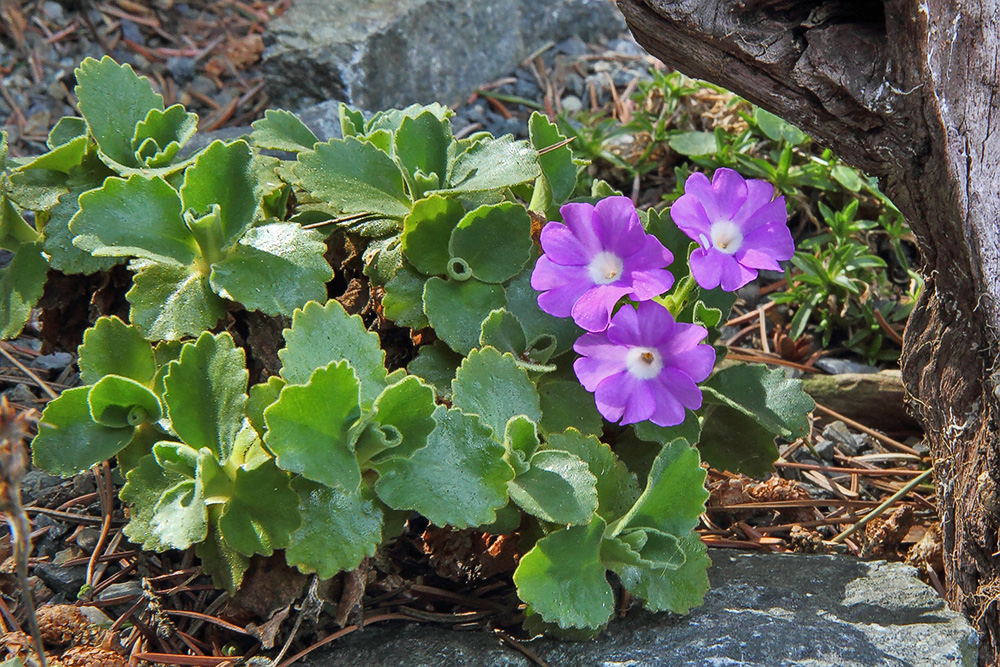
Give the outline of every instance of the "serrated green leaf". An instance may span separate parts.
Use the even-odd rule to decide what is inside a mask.
[[[319,232],[302,229],[298,224],[279,222],[252,228],[244,234],[232,252],[224,259],[213,264],[210,279],[213,289],[223,297],[242,304],[247,310],[259,310],[269,315],[289,315],[310,300],[323,300],[326,295],[326,282],[333,279],[334,272],[323,256],[327,248]]]
[[[164,390],[164,386],[163,382],[166,375],[169,370],[169,363],[179,358],[183,345],[180,341],[160,341],[153,349],[153,353],[156,365],[156,371],[153,381],[153,387],[154,391],[157,395],[162,397]]]
[[[153,551],[163,551],[170,548],[170,544],[164,542],[155,528],[156,507],[162,496],[184,479],[180,474],[166,471],[157,464],[153,456],[146,454],[126,473],[126,482],[119,494],[122,501],[130,506],[130,520],[123,530],[129,540],[145,549]]]
[[[698,443],[701,435],[701,425],[697,416],[692,411],[687,411],[683,423],[670,427],[662,427],[647,421],[636,423],[633,427],[637,436],[641,439],[649,442],[665,444],[678,438],[682,438],[692,445]]]
[[[375,411],[374,421],[384,426],[390,426],[396,429],[402,437],[402,443],[387,452],[387,456],[398,456],[407,457],[426,445],[427,438],[436,425],[433,415],[436,406],[433,388],[414,376],[409,376],[386,388],[376,400],[373,407]]]
[[[577,181],[576,168],[571,148],[567,145],[538,155],[542,176],[546,180],[551,192],[552,205],[561,205],[573,194]],[[562,142],[567,138],[558,129],[545,115],[535,111],[529,119],[528,125],[530,140],[534,148],[539,151]]]
[[[279,467],[331,487],[340,487],[349,492],[356,491],[361,481],[361,473],[355,456],[354,441],[358,435],[351,428],[361,415],[359,400],[359,383],[350,364],[345,361],[333,362],[316,370],[305,384],[284,386],[277,401],[263,412],[267,430],[264,438],[268,447],[276,456]]]
[[[184,443],[169,441],[157,441],[151,448],[154,458],[159,466],[170,472],[175,472],[182,475],[186,478],[193,480],[197,476],[200,455],[198,451]],[[211,457],[215,458],[208,450],[204,450]]]
[[[516,315],[523,328],[527,340],[531,342],[544,335],[551,335],[557,341],[551,356],[556,357],[572,349],[573,344],[584,332],[573,322],[572,318],[556,318],[542,311],[537,304],[538,292],[531,287],[530,282],[531,273],[536,259],[532,259],[526,268],[509,282],[505,291],[507,309]],[[533,253],[538,254],[536,249]]]
[[[689,247],[692,241],[684,232],[680,230],[670,216],[668,207],[661,210],[649,209],[640,213],[640,217],[647,232],[657,238],[672,254],[676,263],[682,261],[687,257]]]
[[[483,191],[502,190],[508,187],[533,180],[541,173],[537,152],[525,141],[515,140],[510,134],[499,138],[479,141],[457,156],[449,166],[448,185],[441,190],[457,193],[469,193]]]
[[[266,425],[263,412],[271,405],[277,401],[281,391],[287,383],[280,376],[271,376],[264,382],[253,385],[249,388],[246,410],[247,417],[253,427],[262,437],[266,430]]]
[[[761,477],[774,470],[773,464],[779,455],[775,442],[775,434],[760,424],[756,419],[726,405],[714,405],[708,410],[698,447],[707,463],[718,469],[741,473],[753,477]]]
[[[208,512],[203,498],[201,485],[194,480],[184,479],[163,493],[153,511],[152,525],[153,533],[162,545],[182,550],[205,540],[208,530]]]
[[[197,449],[208,448],[220,460],[226,459],[231,452],[236,435],[242,427],[248,379],[244,350],[236,347],[231,336],[226,332],[216,335],[205,332],[193,343],[185,344],[178,361],[172,362],[164,381],[165,388],[164,399],[173,430],[187,444]]]
[[[403,257],[399,236],[393,236],[388,238],[378,239],[369,243],[363,254],[364,266],[364,274],[369,277],[375,286],[381,286],[390,281],[405,264]]]
[[[161,406],[158,398],[147,386],[128,378],[115,375],[109,375],[102,378],[91,388],[87,398],[91,417],[97,424],[113,428],[131,428],[144,423],[158,421],[161,415]]]
[[[292,488],[299,494],[302,525],[292,536],[290,545],[285,552],[286,562],[306,573],[317,573],[321,579],[328,579],[339,572],[355,569],[365,557],[373,556],[382,539],[383,513],[365,486],[359,491],[346,492],[338,488],[329,488],[298,477],[292,483]]]
[[[29,316],[32,309],[43,294],[49,264],[42,253],[42,242],[34,243],[24,243],[19,246],[7,268],[0,272],[0,339],[10,339],[20,334]]]
[[[426,105],[414,103],[402,109],[389,109],[376,112],[364,126],[365,133],[371,134],[382,131],[388,134],[394,134],[406,118],[415,118],[425,113],[429,112],[442,121],[446,120],[455,114],[446,107],[436,102]]]
[[[475,278],[487,283],[502,283],[522,270],[531,257],[533,243],[531,239],[531,219],[522,205],[506,202],[495,206],[482,206],[466,214],[452,232],[448,247],[451,258],[462,258],[470,267]]]
[[[57,171],[45,169],[33,169],[25,171],[16,171],[10,174],[6,196],[24,210],[45,211],[56,205],[60,197],[69,191],[66,174]]]
[[[80,209],[70,222],[70,230],[77,235],[73,242],[78,247],[99,256],[120,256],[144,258],[177,266],[189,265],[199,253],[197,245],[189,229],[185,226],[181,213],[181,201],[177,191],[160,177],[150,179],[134,174],[128,180],[108,178],[101,189],[84,192],[79,199]]]
[[[483,422],[493,430],[498,439],[503,435],[509,419],[518,415],[525,415],[537,424],[541,416],[538,392],[525,370],[517,365],[515,358],[509,354],[502,354],[494,348],[487,347],[471,352],[458,369],[452,385],[454,406],[470,414],[479,415]]]
[[[225,312],[225,301],[212,291],[207,278],[187,267],[181,267],[142,260],[134,260],[130,265],[134,272],[132,288],[125,295],[131,305],[130,321],[144,332],[144,336],[150,340],[175,340],[187,336],[194,336],[214,327]]]
[[[635,475],[628,470],[608,445],[599,441],[597,437],[585,435],[574,429],[569,429],[561,433],[554,433],[546,437],[546,447],[553,450],[565,451],[573,454],[585,462],[597,481],[596,486],[598,501],[598,514],[607,521],[611,521],[621,516],[632,507],[640,494]]]
[[[406,192],[402,173],[391,157],[370,143],[350,137],[342,140],[334,139],[326,143],[317,144],[312,151],[302,152],[292,170],[300,185],[314,196],[331,204],[342,213],[371,213],[394,219],[401,219],[410,211],[411,201]]]
[[[423,310],[423,291],[426,277],[416,271],[410,265],[404,265],[396,273],[384,286],[385,292],[382,301],[382,307],[384,316],[398,325],[415,329],[419,329],[429,326],[429,322],[426,317]]]
[[[702,385],[705,402],[726,405],[741,412],[754,420],[772,433],[788,438],[803,437],[810,431],[808,415],[815,407],[815,402],[802,390],[801,381],[787,378],[781,369],[770,370],[762,364],[739,364],[722,369],[714,374]]]
[[[338,107],[342,135],[346,137],[353,136],[363,133],[365,123],[364,118],[360,110],[354,109],[349,107],[344,103],[340,103]]]
[[[49,402],[42,414],[38,427],[38,432],[31,445],[34,465],[52,474],[69,477],[87,470],[93,466],[113,457],[130,442],[133,436],[133,428],[112,428],[95,423],[91,418],[87,397],[91,387],[78,387],[66,390],[57,398]]]
[[[46,169],[68,174],[72,169],[80,164],[89,144],[88,136],[79,136],[62,145],[60,145],[20,166],[18,170]]]
[[[226,542],[236,551],[246,556],[257,554],[268,556],[276,549],[284,548],[291,543],[291,536],[300,527],[302,520],[298,509],[299,496],[290,486],[288,475],[277,468],[273,461],[268,461],[252,469],[237,469],[232,498],[224,505],[219,522],[220,531]]]
[[[241,584],[245,573],[249,566],[249,558],[239,553],[230,546],[223,537],[219,528],[219,516],[221,512],[221,506],[209,507],[209,533],[205,540],[196,546],[196,554],[201,562],[202,570],[211,575],[213,584],[219,588],[225,589],[232,595]]]
[[[482,322],[492,311],[507,306],[503,288],[497,285],[491,285],[472,279],[461,282],[432,277],[425,284],[423,297],[425,313],[438,336],[454,350],[462,354],[467,354],[478,345]]]
[[[44,250],[50,257],[50,266],[65,273],[90,274],[108,269],[123,260],[117,257],[96,257],[72,244],[75,234],[69,229],[69,223],[79,210],[79,195],[95,187],[100,187],[100,182],[91,187],[85,186],[71,190],[60,196],[56,204],[46,212],[36,212],[36,221],[44,220]]]
[[[32,226],[28,224],[5,195],[0,194],[0,247],[4,248],[13,252],[23,243],[33,243],[40,240],[41,236]]]
[[[65,116],[60,118],[50,131],[45,144],[51,149],[66,144],[79,137],[86,136],[88,130],[86,121],[82,118],[73,116]],[[2,152],[0,152],[0,157],[2,157]]]
[[[426,111],[416,116],[410,116],[403,118],[394,134],[393,150],[407,174],[414,174],[418,171],[428,174],[435,174],[443,181],[447,174],[447,147],[452,141],[451,125],[448,120],[439,118],[433,111]]]
[[[408,458],[390,458],[376,466],[379,476],[375,489],[380,499],[394,509],[418,511],[438,526],[451,525],[461,528],[489,523],[495,519],[496,510],[508,503],[507,484],[514,476],[514,471],[503,458],[504,447],[491,437],[490,431],[477,417],[439,405],[434,414],[437,426],[427,439],[427,445]]]
[[[599,436],[603,428],[603,420],[597,411],[592,397],[579,382],[558,380],[543,383],[538,389],[542,417],[539,425],[544,434],[560,433],[571,427],[585,434]]]
[[[179,188],[184,211],[191,210],[198,216],[207,215],[217,204],[222,231],[220,249],[229,247],[253,222],[259,201],[254,190],[258,182],[249,145],[243,139],[227,144],[216,140],[199,154],[191,167],[185,169],[183,185]]]
[[[572,527],[556,531],[539,540],[534,547],[523,556],[513,576],[519,597],[547,622],[556,623],[563,628],[601,628],[610,620],[614,606],[614,596],[600,557],[600,550],[606,522],[596,516],[589,525]]]
[[[420,346],[417,357],[406,367],[409,373],[418,376],[434,388],[436,395],[440,398],[448,398],[451,394],[451,384],[458,366],[464,358],[452,350],[441,341],[436,341],[432,344]]]
[[[668,611],[678,614],[687,614],[691,608],[701,604],[705,594],[709,589],[709,580],[706,572],[711,562],[707,555],[707,549],[696,532],[692,531],[680,538],[680,546],[685,555],[684,564],[678,569],[654,569],[627,565],[614,567],[626,590],[644,601],[644,606],[651,611]]]
[[[670,137],[668,144],[676,153],[686,156],[697,156],[715,153],[718,148],[714,133],[710,132],[692,131],[690,132],[683,132]]]
[[[415,203],[404,219],[401,240],[403,253],[412,265],[419,271],[427,275],[445,275],[449,258],[448,243],[453,231],[465,214],[464,208],[457,200],[437,195],[432,195]]]
[[[540,444],[537,426],[534,421],[523,415],[518,415],[510,419],[506,424],[504,436],[504,444],[510,452],[517,453],[517,458],[524,463],[523,469],[527,469],[528,462],[535,453]],[[519,474],[524,470],[517,470]]]
[[[490,346],[495,348],[502,352],[508,352],[517,357],[525,352],[527,345],[523,329],[517,317],[505,309],[498,309],[491,312],[487,318],[482,321],[479,343],[481,347]]]
[[[305,150],[311,150],[319,140],[314,134],[295,114],[285,110],[267,109],[264,118],[252,123],[253,131],[250,136],[251,141],[259,148],[292,152],[299,152]],[[347,132],[343,134],[350,136]]]
[[[527,512],[545,521],[561,524],[588,524],[598,507],[597,481],[585,462],[569,452],[554,450],[540,450],[532,456],[528,470],[520,474],[508,484],[511,499]]]
[[[77,83],[75,90],[79,108],[102,152],[116,162],[132,167],[138,167],[133,151],[132,141],[137,125],[146,118],[151,109],[163,109],[163,98],[154,92],[148,79],[136,75],[129,64],[119,66],[108,55],[99,61],[89,58],[85,59],[74,72]]]
[[[287,346],[278,353],[282,363],[281,375],[291,384],[305,384],[316,368],[325,366],[332,361],[348,360],[361,384],[361,397],[364,402],[374,401],[384,388],[387,371],[384,364],[385,354],[380,348],[378,335],[368,331],[358,315],[348,315],[341,304],[334,300],[329,300],[324,306],[312,301],[294,312],[291,328],[282,331]]]
[[[133,153],[137,165],[150,168],[162,167],[170,162],[177,154],[180,149],[197,131],[198,115],[193,113],[188,113],[183,105],[176,104],[164,110],[157,108],[151,109],[145,118],[135,126],[135,132],[132,142]]]
[[[93,326],[84,331],[82,344],[78,348],[78,363],[81,378],[85,384],[94,384],[107,375],[116,375],[131,379],[147,386],[152,381],[156,371],[156,364],[152,348],[136,327],[126,324],[118,317],[100,317]]]

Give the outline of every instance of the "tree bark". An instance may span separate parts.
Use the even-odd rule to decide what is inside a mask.
[[[855,0],[617,0],[634,36],[649,52],[682,72],[717,83],[794,123],[850,163],[882,178],[884,189],[908,219],[923,256],[925,288],[906,328],[901,366],[910,406],[924,427],[934,463],[945,548],[949,602],[976,622],[982,635],[981,662],[994,665],[1000,655],[1000,565],[998,531],[1000,516],[1000,371],[997,335],[1000,330],[1000,17],[1000,0],[887,0],[883,3]]]

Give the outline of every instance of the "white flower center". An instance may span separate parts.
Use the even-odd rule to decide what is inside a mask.
[[[603,251],[594,256],[588,265],[588,270],[589,276],[594,283],[600,285],[609,284],[619,279],[623,270],[623,260],[611,252]]]
[[[743,238],[742,232],[737,225],[729,221],[719,221],[712,224],[710,231],[712,244],[721,252],[731,255],[738,251],[742,244]]]
[[[626,368],[633,376],[639,379],[648,380],[657,377],[663,367],[663,362],[661,354],[655,348],[643,347],[631,347],[626,354]]]

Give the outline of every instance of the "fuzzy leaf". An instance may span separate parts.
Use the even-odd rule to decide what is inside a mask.
[[[101,189],[88,191],[79,196],[80,209],[70,222],[70,229],[75,234],[74,245],[95,255],[137,257],[179,266],[191,264],[200,251],[190,231],[185,225],[181,214],[182,208],[179,194],[166,181],[158,177],[148,179],[139,175],[132,175],[128,180],[108,178]]]
[[[706,462],[719,469],[734,472],[739,472],[752,477],[763,477],[774,469],[774,461],[780,456],[775,443],[775,433],[760,425],[758,421],[740,411],[725,405],[709,406],[698,446]]]
[[[598,507],[598,496],[595,485],[597,481],[585,462],[569,452],[553,450],[541,450],[532,456],[528,470],[520,474],[508,484],[511,499],[529,513],[545,521],[561,524],[587,524]]]
[[[69,223],[79,210],[79,194],[101,186],[103,180],[95,184],[85,185],[71,190],[59,197],[58,202],[44,213],[36,212],[36,221],[45,219],[44,230],[44,250],[50,257],[50,266],[65,273],[90,274],[108,269],[123,260],[117,257],[96,257],[72,244],[75,234],[69,229]]]
[[[597,411],[592,397],[579,382],[564,380],[553,380],[540,385],[538,389],[542,414],[539,426],[543,433],[550,434],[560,433],[571,427],[584,434],[600,435],[603,428],[603,420]]]
[[[361,481],[361,473],[355,456],[354,441],[358,435],[350,429],[362,414],[359,404],[359,383],[349,363],[340,360],[317,369],[306,384],[286,386],[275,403],[263,412],[267,430],[264,438],[268,447],[276,456],[279,467],[330,487],[340,487],[349,492],[356,492]]]
[[[132,288],[125,295],[131,305],[130,321],[141,329],[148,340],[174,340],[187,336],[195,336],[208,329],[213,328],[225,311],[225,302],[211,290],[208,279],[188,268],[150,262],[145,260],[136,260],[129,265],[135,272]]]
[[[25,171],[15,171],[10,174],[6,195],[12,201],[23,209],[38,211],[44,211],[55,205],[60,197],[69,191],[66,174],[52,170],[32,169]]]
[[[408,174],[415,174],[418,170],[426,174],[436,174],[443,181],[447,174],[447,148],[452,140],[451,124],[447,119],[440,119],[433,111],[426,111],[414,117],[410,116],[403,118],[394,134],[394,153]]]
[[[423,311],[423,291],[426,277],[405,264],[384,287],[385,291],[382,301],[383,315],[400,326],[420,329],[430,325]]]
[[[6,196],[0,193],[0,247],[4,248],[13,252],[23,243],[33,243],[41,239],[41,235],[30,225],[24,219]]]
[[[246,410],[247,417],[254,428],[262,437],[266,430],[266,426],[263,413],[266,409],[277,401],[281,391],[287,384],[280,376],[271,376],[264,382],[253,385],[249,388]]]
[[[147,385],[152,381],[156,371],[156,364],[152,348],[136,327],[126,324],[118,317],[101,317],[88,329],[84,332],[82,345],[78,347],[78,362],[81,378],[85,384],[94,384],[107,375],[118,375]]]
[[[394,219],[402,219],[410,210],[411,202],[406,192],[402,173],[391,157],[372,144],[349,137],[342,140],[335,139],[315,145],[314,150],[301,153],[292,170],[300,185],[314,196],[328,202],[343,213],[371,213]]]
[[[640,495],[636,478],[618,458],[612,448],[591,435],[585,435],[574,429],[569,429],[564,432],[550,434],[546,440],[546,448],[568,452],[575,455],[586,463],[597,481],[596,487],[598,498],[598,514],[608,522],[618,518],[631,508]]]
[[[163,545],[182,550],[203,541],[208,533],[208,512],[204,500],[201,484],[192,479],[183,479],[163,493],[155,506],[151,523],[154,536]]]
[[[442,275],[446,273],[449,258],[448,243],[453,231],[465,214],[464,208],[457,200],[439,195],[433,195],[427,198],[417,201],[404,219],[401,240],[403,253],[412,265],[420,272],[427,275]]]
[[[570,146],[566,145],[555,150],[551,150],[538,156],[543,178],[547,181],[551,190],[552,202],[557,205],[564,203],[573,193],[577,181],[576,168]],[[536,111],[531,114],[528,125],[531,144],[537,151],[562,142],[567,138],[558,129],[545,115]]]
[[[268,461],[252,469],[237,469],[232,498],[224,505],[219,522],[219,529],[226,542],[236,551],[246,556],[257,554],[268,556],[276,549],[284,548],[291,543],[291,535],[300,527],[302,519],[298,510],[299,496],[290,486],[288,475],[277,468],[273,461]]]
[[[434,429],[436,424],[433,415],[436,406],[433,388],[414,376],[407,376],[399,382],[386,388],[374,402],[375,415],[374,420],[383,426],[390,426],[396,429],[402,437],[402,443],[388,451],[388,456],[408,456],[426,445],[427,437]]]
[[[175,157],[182,146],[196,133],[198,118],[197,114],[187,112],[182,104],[175,104],[165,110],[154,108],[150,110],[145,119],[137,124],[132,142],[133,153],[138,165],[151,168],[161,167],[167,164]]]
[[[492,429],[498,439],[502,437],[509,419],[518,415],[525,415],[536,423],[542,418],[537,389],[525,370],[517,365],[515,358],[509,354],[500,354],[496,349],[488,347],[472,351],[462,363],[452,384],[453,394],[453,405],[467,413],[478,415],[483,422]]]
[[[513,576],[519,597],[546,621],[556,623],[562,628],[601,628],[610,620],[614,605],[614,596],[600,557],[601,546],[605,525],[601,518],[595,517],[589,525],[560,529],[542,538],[522,558]]]
[[[490,431],[476,417],[457,410],[439,406],[433,414],[437,427],[428,437],[426,446],[407,458],[390,458],[376,466],[380,476],[375,487],[377,495],[390,507],[400,510],[416,510],[438,526],[451,525],[461,529],[494,521],[496,510],[508,503],[507,484],[514,476],[514,471],[503,458],[504,447],[491,437]]]
[[[498,309],[491,312],[487,318],[482,321],[479,343],[481,347],[490,346],[495,348],[502,352],[508,352],[515,356],[520,356],[527,347],[527,342],[522,328],[516,316],[506,309]]]
[[[787,378],[781,369],[770,370],[762,364],[740,364],[722,369],[707,380],[702,386],[705,402],[726,405],[741,412],[754,420],[772,433],[788,438],[803,437],[809,432],[808,414],[815,408],[815,402],[802,390],[801,381]]]
[[[89,145],[89,138],[85,136],[78,136],[64,144],[58,145],[45,153],[20,166],[19,170],[46,169],[68,174],[75,167],[81,164],[85,153]]]
[[[124,530],[125,535],[131,542],[151,551],[164,551],[172,547],[164,541],[155,526],[157,505],[163,495],[185,479],[182,475],[164,470],[156,461],[153,456],[147,454],[141,458],[135,466],[128,470],[125,484],[120,491],[119,496],[123,502],[131,506],[129,515],[130,519]]]
[[[634,431],[639,438],[648,442],[663,444],[670,442],[678,438],[683,438],[690,444],[695,444],[699,442],[701,435],[701,426],[698,418],[693,412],[687,411],[683,423],[670,427],[661,427],[649,421],[640,422],[634,425]]]
[[[87,135],[88,128],[86,121],[82,118],[74,116],[66,116],[59,119],[48,135],[46,145],[51,149],[65,144],[79,137]],[[2,157],[2,151],[0,151],[0,157]]]
[[[199,154],[193,165],[185,170],[183,184],[179,190],[184,210],[192,210],[198,217],[208,213],[218,204],[222,235],[220,250],[232,244],[246,228],[252,224],[258,201],[255,190],[258,180],[254,167],[249,144],[241,140],[227,144],[216,140]]]
[[[20,334],[33,308],[42,295],[48,269],[48,263],[42,253],[42,243],[21,243],[7,268],[0,272],[0,339],[11,339]]]
[[[115,375],[108,375],[99,380],[90,390],[87,398],[91,417],[97,424],[113,428],[128,428],[159,420],[162,410],[159,399],[148,387],[131,379]]]
[[[206,540],[196,546],[196,554],[201,562],[203,571],[211,575],[213,584],[219,588],[225,589],[232,595],[241,584],[245,573],[249,566],[249,558],[239,553],[229,545],[223,537],[219,528],[219,515],[222,509],[218,506],[209,508],[209,532]]]
[[[194,343],[185,344],[178,361],[172,362],[164,381],[165,388],[164,399],[173,430],[187,444],[197,449],[208,448],[220,460],[226,459],[232,450],[236,435],[242,427],[244,409],[247,399],[248,372],[245,363],[245,352],[240,348],[236,348],[232,338],[227,332],[215,335],[205,331]]]
[[[385,354],[380,348],[378,335],[367,330],[360,317],[356,315],[348,315],[341,304],[331,299],[323,306],[316,302],[307,303],[304,307],[295,311],[291,328],[282,331],[287,346],[278,353],[282,363],[281,375],[291,384],[306,384],[316,368],[325,366],[332,361],[348,360],[361,384],[361,397],[364,402],[373,402],[385,387],[387,372],[384,364]]]
[[[388,238],[377,239],[369,243],[363,254],[364,266],[364,274],[369,277],[374,285],[379,286],[388,283],[404,265],[404,261],[399,236],[392,236]]]
[[[692,531],[680,538],[680,546],[685,556],[684,564],[678,569],[654,569],[630,565],[621,565],[613,567],[627,591],[644,600],[644,606],[651,611],[668,611],[678,614],[687,614],[691,608],[700,605],[710,586],[707,572],[710,562],[706,548],[697,533]]]
[[[459,282],[433,277],[426,282],[423,296],[425,312],[437,335],[453,349],[461,354],[467,354],[479,344],[482,322],[493,310],[503,308],[506,304],[503,288],[496,285],[491,285],[472,279]]]
[[[494,139],[486,139],[474,144],[456,158],[450,166],[447,191],[459,193],[499,190],[532,180],[540,174],[537,152],[525,141],[515,140],[512,136],[508,135]]]
[[[289,315],[310,300],[323,300],[326,296],[326,282],[333,279],[334,272],[323,257],[326,247],[320,232],[305,230],[298,224],[279,222],[252,228],[244,235],[229,256],[213,265],[210,279],[213,289],[223,297],[242,304],[247,310],[259,310],[269,315]]]
[[[38,427],[38,432],[31,445],[34,465],[52,474],[69,477],[87,470],[93,466],[113,457],[129,443],[133,436],[134,428],[112,428],[95,423],[91,418],[87,397],[92,387],[78,387],[66,390],[57,398],[49,402],[42,414]]]
[[[294,114],[288,111],[267,109],[263,118],[252,123],[253,131],[250,136],[251,141],[259,148],[292,152],[298,152],[311,149],[319,140],[309,128]]]
[[[290,546],[284,551],[287,562],[305,573],[316,572],[321,579],[328,579],[339,572],[355,569],[365,557],[373,556],[382,539],[383,513],[365,486],[359,491],[346,492],[339,488],[329,488],[302,478],[292,480],[292,487],[299,495],[302,524],[292,536]]]
[[[435,389],[436,395],[440,398],[448,398],[451,394],[451,384],[457,369],[463,358],[441,341],[436,341],[432,344],[421,346],[418,355],[407,367],[408,372],[421,378]]]
[[[475,278],[487,283],[501,283],[520,272],[531,257],[533,243],[531,239],[531,220],[523,206],[507,202],[493,206],[482,206],[465,215],[451,234],[448,249],[452,258],[461,258],[469,265]]]
[[[136,75],[129,64],[119,65],[108,55],[98,61],[92,58],[86,58],[74,72],[77,83],[75,90],[79,108],[102,152],[116,162],[132,167],[140,166],[135,159],[132,144],[136,126],[145,119],[151,109],[164,109],[162,97],[154,92],[148,79]]]
[[[584,332],[573,322],[572,318],[556,318],[542,311],[537,304],[538,292],[531,287],[530,279],[535,260],[531,260],[527,268],[512,279],[506,287],[506,308],[516,316],[521,324],[529,343],[544,335],[548,335],[556,338],[556,345],[551,356],[555,357],[572,349],[573,344]]]

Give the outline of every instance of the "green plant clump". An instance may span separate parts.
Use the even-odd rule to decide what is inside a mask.
[[[400,532],[414,511],[439,526],[518,534],[525,553],[512,577],[534,628],[592,634],[608,623],[614,608],[612,576],[649,608],[684,613],[700,602],[708,587],[706,549],[694,529],[707,497],[703,464],[763,474],[776,457],[775,438],[804,436],[812,403],[796,382],[762,366],[727,365],[703,384],[704,406],[676,427],[608,425],[572,373],[577,326],[541,312],[528,280],[540,252],[531,235],[537,218],[558,219],[558,205],[610,194],[605,183],[581,192],[577,179],[584,165],[548,118],[535,114],[528,142],[481,133],[459,139],[451,133],[448,109],[435,105],[380,112],[369,118],[342,106],[343,138],[322,142],[290,112],[269,111],[246,140],[214,142],[184,157],[197,120],[178,105],[166,109],[147,81],[108,58],[85,61],[77,71],[80,118],[63,118],[49,136],[49,153],[28,159],[3,159],[0,241],[15,257],[0,279],[3,338],[17,336],[40,295],[49,270],[88,275],[127,261],[132,277],[128,318],[102,316],[86,331],[78,351],[82,382],[47,404],[31,449],[37,467],[70,476],[112,458],[125,481],[119,497],[131,508],[125,535],[150,551],[195,547],[205,570],[227,591],[240,587],[251,557],[282,550],[289,565],[324,578],[355,568]],[[370,282],[383,291],[382,315],[399,327],[430,331],[406,367],[388,363],[378,335],[326,293],[336,272],[325,258],[329,242],[346,234],[357,241]],[[227,331],[227,317],[255,310],[285,325],[279,365],[253,385],[246,355],[255,353]],[[671,300],[678,321],[700,323],[715,341],[734,296],[679,280],[687,291]],[[643,224],[678,258],[687,257],[688,243],[665,214],[643,213]]]

